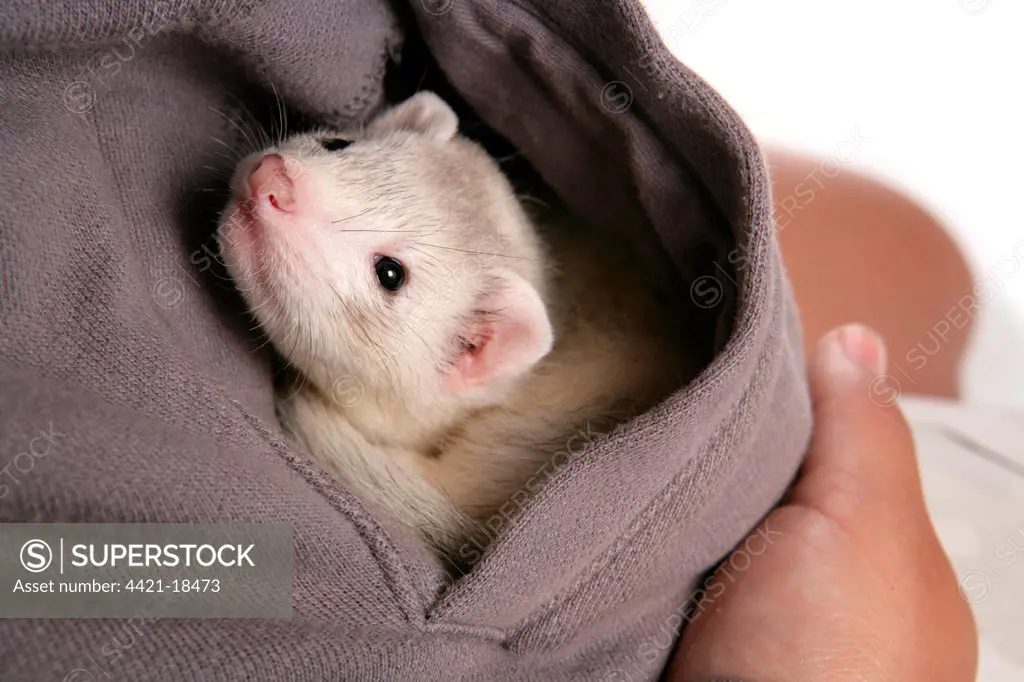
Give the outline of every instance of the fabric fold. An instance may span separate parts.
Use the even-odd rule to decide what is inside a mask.
[[[754,140],[732,109],[702,80],[671,57],[639,5],[629,0],[587,0],[573,3],[497,0],[199,2],[9,4],[0,13],[0,177],[8,209],[0,217],[0,454],[15,453],[50,423],[66,437],[0,497],[2,522],[285,522],[295,526],[294,618],[290,621],[157,621],[145,624],[117,658],[102,651],[123,624],[106,621],[0,621],[0,677],[7,680],[61,679],[93,663],[113,679],[166,680],[657,680],[688,617],[687,599],[702,577],[779,498],[799,465],[811,430],[798,320],[776,243],[766,170]],[[469,574],[453,580],[417,538],[359,500],[282,435],[273,412],[273,364],[218,262],[212,234],[234,159],[259,143],[259,132],[304,125],[346,125],[367,120],[385,103],[389,77],[403,71],[412,90],[422,77],[409,45],[420,40],[432,57],[425,82],[449,88],[468,132],[490,128],[515,147],[564,202],[598,226],[620,230],[677,273],[681,295],[699,314],[693,337],[710,362],[696,379],[650,412],[624,424],[597,424],[589,440],[502,524]]]

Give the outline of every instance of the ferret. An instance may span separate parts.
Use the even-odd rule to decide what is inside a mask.
[[[432,92],[421,92],[385,111],[357,130],[301,133],[241,160],[231,181],[232,197],[219,222],[218,237],[226,268],[265,334],[298,378],[278,394],[281,423],[319,462],[346,480],[359,494],[418,531],[444,556],[466,556],[466,543],[483,535],[489,518],[536,477],[556,453],[583,449],[581,434],[600,435],[653,406],[692,377],[694,367],[684,351],[687,329],[678,311],[663,303],[672,294],[652,278],[625,243],[605,239],[562,209],[532,217],[499,166],[478,144],[458,134],[459,120],[449,105]]]

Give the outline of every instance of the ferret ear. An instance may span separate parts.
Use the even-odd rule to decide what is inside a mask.
[[[454,137],[458,128],[458,118],[450,106],[434,93],[427,91],[421,91],[403,102],[385,111],[374,119],[367,128],[372,135],[382,135],[402,131],[418,133],[444,142]]]
[[[499,388],[504,383],[521,375],[529,370],[551,350],[554,342],[553,330],[544,304],[535,288],[522,277],[513,273],[503,275],[504,286],[481,302],[480,311],[475,314],[464,335],[465,345],[447,377],[446,388],[454,393],[469,396],[489,393],[488,389]]]

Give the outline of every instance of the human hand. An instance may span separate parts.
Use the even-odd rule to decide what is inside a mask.
[[[977,636],[969,606],[960,596],[956,578],[927,515],[910,431],[898,408],[877,406],[870,400],[869,385],[873,378],[886,373],[888,363],[881,339],[864,327],[851,325],[825,334],[809,364],[815,424],[810,451],[797,481],[784,503],[767,517],[760,529],[772,532],[773,543],[743,571],[716,578],[726,590],[693,614],[671,665],[669,679],[678,682],[736,678],[758,682],[965,682],[976,678]]]

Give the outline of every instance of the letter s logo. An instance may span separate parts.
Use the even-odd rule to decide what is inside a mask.
[[[38,573],[47,569],[50,565],[52,561],[52,550],[46,542],[38,539],[34,539],[26,542],[22,547],[20,553],[20,559],[22,564],[25,569],[33,573]]]

